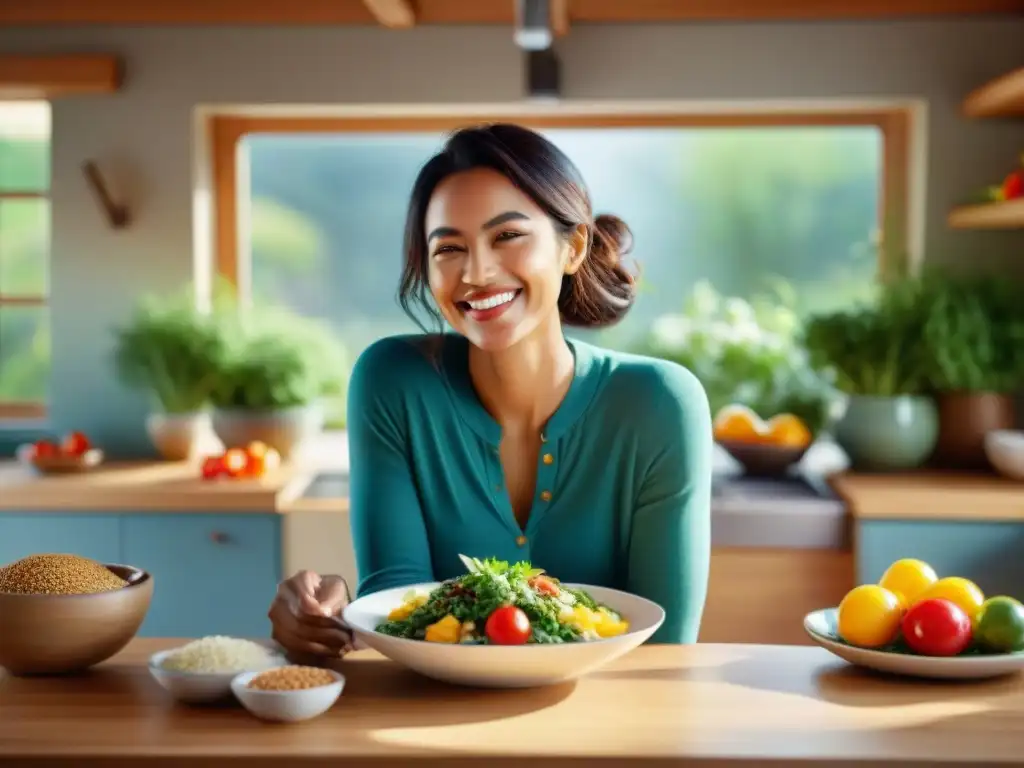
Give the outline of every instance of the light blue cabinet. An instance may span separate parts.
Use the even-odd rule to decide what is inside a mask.
[[[39,513],[13,514],[0,513],[0,566],[35,553],[60,553],[73,554],[109,563],[121,563],[120,534],[120,518],[116,515]]]
[[[919,558],[931,564],[941,576],[961,576],[975,581],[987,595],[1006,594],[1018,597],[1024,596],[1024,523],[1006,522],[879,520],[859,520],[856,534],[857,583],[877,582],[891,562],[903,558]]]
[[[142,635],[190,637],[217,634],[263,637],[269,636],[270,629],[267,612],[280,578],[281,560],[278,515],[236,514],[154,514],[125,517],[123,529],[123,548],[125,561],[147,569],[155,579],[154,602],[141,630]]]
[[[268,608],[282,572],[281,516],[273,513],[246,514],[242,513],[61,513],[44,511],[27,513],[0,513],[0,565],[37,553],[73,553],[105,562],[130,564],[151,572],[155,581],[152,605],[139,636],[192,637],[214,634],[265,637],[269,634]]]

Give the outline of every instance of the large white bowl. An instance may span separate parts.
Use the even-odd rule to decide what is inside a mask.
[[[230,697],[232,692],[232,681],[239,673],[238,671],[223,673],[200,673],[166,669],[161,666],[165,658],[178,649],[170,649],[155,653],[150,657],[148,667],[152,677],[176,699],[184,703],[199,704],[216,702]],[[267,641],[254,641],[267,646],[272,654],[269,668],[286,665],[288,661],[277,645]]]
[[[435,582],[386,590],[362,597],[344,608],[343,618],[361,642],[401,665],[433,679],[466,686],[497,688],[519,688],[545,686],[575,679],[603,666],[647,641],[664,622],[666,612],[656,603],[631,594],[608,588],[576,584],[565,585],[585,590],[596,600],[619,612],[630,623],[630,630],[621,636],[592,641],[557,644],[532,644],[513,646],[441,644],[393,637],[379,633],[374,630],[403,599],[410,589],[429,591],[440,585]]]
[[[804,629],[811,639],[838,657],[854,665],[892,674],[914,677],[942,679],[984,679],[1021,672],[1024,668],[1024,652],[984,655],[966,655],[954,657],[929,657],[889,651],[858,648],[841,641],[836,630],[836,608],[829,608],[809,613],[804,620]]]
[[[1009,478],[1017,480],[1024,480],[1024,431],[1016,430],[993,430],[986,433],[984,440],[984,447],[986,455],[993,467],[1001,474]]]
[[[333,670],[327,670],[334,678],[334,682],[328,685],[305,689],[286,691],[270,691],[247,688],[249,683],[259,672],[248,672],[237,675],[231,682],[231,690],[240,703],[252,714],[261,719],[276,722],[297,722],[311,719],[328,711],[341,695],[345,682],[345,676]]]

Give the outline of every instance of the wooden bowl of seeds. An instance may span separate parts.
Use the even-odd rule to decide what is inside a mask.
[[[72,554],[35,554],[0,567],[0,666],[15,676],[71,673],[81,671],[108,659],[125,647],[138,632],[150,607],[153,591],[153,577],[143,570],[128,565],[106,564]]]

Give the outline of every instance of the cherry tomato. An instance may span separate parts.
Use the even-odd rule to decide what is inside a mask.
[[[60,452],[57,446],[53,441],[43,439],[34,443],[33,448],[33,456],[36,458],[52,458]]]
[[[90,449],[91,444],[87,436],[81,432],[75,431],[66,435],[62,441],[61,446],[62,453],[72,456],[80,456]]]
[[[262,477],[268,472],[279,467],[280,463],[280,455],[276,449],[272,448],[261,442],[250,443],[246,450],[247,465],[244,472],[245,476],[257,478]]]
[[[971,619],[966,612],[950,600],[938,598],[924,600],[914,605],[903,618],[901,629],[905,641],[913,652],[928,656],[955,656],[961,653],[970,645],[972,638],[972,624]]]
[[[233,448],[226,451],[221,459],[224,470],[230,477],[239,477],[243,476],[247,468],[249,459],[247,454],[243,449]]]
[[[209,456],[204,459],[202,466],[202,476],[204,479],[211,480],[216,478],[225,472],[221,456]]]
[[[530,580],[530,584],[537,593],[546,594],[552,596],[559,596],[560,590],[556,583],[549,578],[543,575],[539,575]]]
[[[485,633],[491,643],[498,645],[518,645],[525,644],[531,636],[532,629],[528,618],[522,610],[515,606],[502,606],[491,613],[487,620],[485,627]]]
[[[1024,194],[1024,176],[1021,171],[1017,170],[1007,175],[1004,180],[1002,187],[1003,200],[1011,200],[1020,197]]]

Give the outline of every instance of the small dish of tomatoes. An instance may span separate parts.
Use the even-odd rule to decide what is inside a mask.
[[[85,433],[78,431],[72,431],[63,436],[60,440],[42,439],[20,446],[17,451],[17,456],[21,462],[32,467],[41,474],[62,474],[89,471],[99,466],[104,458],[103,451],[93,446],[91,441]]]

